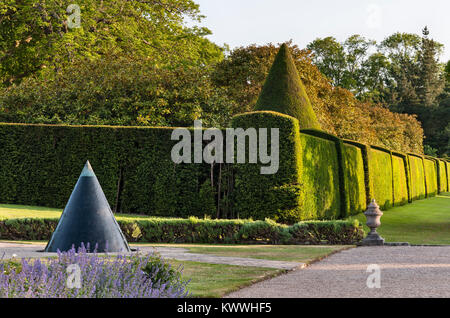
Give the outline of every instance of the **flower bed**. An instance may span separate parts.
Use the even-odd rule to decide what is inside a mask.
[[[80,247],[76,252],[74,248],[67,252],[59,253],[57,258],[41,259],[22,259],[20,263],[12,261],[0,262],[0,298],[86,298],[179,298],[187,296],[186,287],[187,283],[182,281],[180,271],[172,269],[159,258],[154,256],[141,257],[137,255],[110,257],[100,257],[95,253],[88,253],[88,248]]]

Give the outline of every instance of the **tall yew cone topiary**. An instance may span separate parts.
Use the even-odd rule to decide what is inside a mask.
[[[272,66],[255,106],[255,110],[268,111],[274,111],[289,115],[299,120],[301,129],[321,129],[320,125],[314,112],[304,86],[300,78],[292,57],[286,44],[282,44]]]

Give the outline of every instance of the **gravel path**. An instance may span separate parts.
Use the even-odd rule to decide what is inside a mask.
[[[139,251],[145,254],[157,251],[165,258],[208,263],[263,267],[293,270],[286,274],[261,282],[227,295],[233,298],[279,298],[338,297],[450,297],[450,246],[430,247],[421,246],[379,247],[361,247],[345,250],[328,257],[307,267],[303,263],[275,261],[234,257],[227,257],[204,254],[189,253],[188,249],[182,248],[139,246]],[[55,256],[55,253],[43,253],[44,244],[0,243],[0,258],[6,259],[11,258],[15,253],[17,258],[26,257],[38,257]],[[377,264],[380,269],[380,288],[368,288],[366,284],[368,277],[374,272],[367,272],[367,267],[372,264]]]
[[[236,265],[243,266],[272,268],[289,270],[304,267],[304,263],[295,262],[279,261],[256,259],[249,258],[231,257],[218,256],[209,254],[202,254],[190,253],[188,249],[183,248],[161,247],[143,246],[132,246],[132,248],[138,247],[140,252],[144,254],[152,253],[156,251],[163,257],[169,259],[173,259],[185,261],[190,261],[206,263]],[[11,259],[15,253],[15,258],[42,257],[56,256],[56,253],[43,253],[46,244],[31,244],[9,243],[0,243],[0,260],[4,254],[3,259]]]
[[[301,270],[296,270],[269,280],[264,281],[230,294],[226,297],[243,298],[263,298],[274,297],[291,298],[366,297],[450,297],[450,246],[434,247],[413,247],[360,247],[347,250],[332,255]],[[369,277],[373,272],[366,272],[369,264],[377,264],[380,268],[380,288],[368,288],[366,284]]]

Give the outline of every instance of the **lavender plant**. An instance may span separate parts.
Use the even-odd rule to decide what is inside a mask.
[[[138,255],[119,255],[115,257],[101,257],[96,253],[88,253],[88,247],[82,246],[76,252],[75,247],[66,252],[58,252],[57,258],[49,259],[22,259],[20,265],[13,262],[0,262],[0,298],[10,297],[49,298],[175,298],[187,297],[188,293],[186,288],[187,282],[182,281],[180,271],[170,270],[175,274],[173,279],[161,281],[160,277],[166,277],[166,274],[162,275],[159,271],[168,269],[163,266],[158,266],[152,271],[147,270],[157,256],[149,255],[145,257]],[[67,283],[69,275],[66,271],[69,266],[75,264],[80,268],[80,288],[70,288]]]

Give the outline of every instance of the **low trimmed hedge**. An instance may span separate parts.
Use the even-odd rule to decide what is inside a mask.
[[[228,244],[353,244],[361,240],[365,234],[357,220],[353,221],[336,220],[332,221],[316,221],[300,222],[290,226],[279,224],[269,219],[264,221],[242,220],[222,220],[200,219],[193,217],[186,219],[172,219],[156,218],[129,220],[117,220],[128,242],[155,243],[206,243],[213,244],[217,243]],[[0,240],[49,240],[58,222],[58,218],[40,219],[12,219],[0,221]]]

